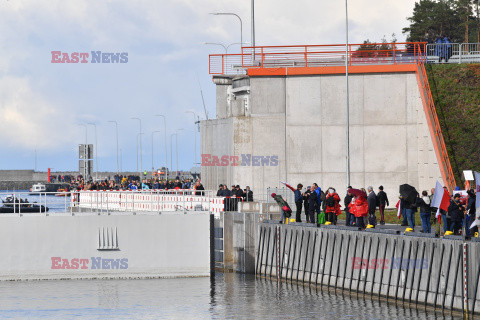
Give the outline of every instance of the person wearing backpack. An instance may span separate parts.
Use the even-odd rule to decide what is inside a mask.
[[[340,198],[337,193],[336,193],[334,188],[330,187],[328,190],[328,194],[326,195],[325,206],[326,220],[336,225],[336,216],[337,216],[340,209]]]
[[[276,193],[272,193],[271,196],[275,201],[277,203],[281,210],[281,217],[280,224],[285,223],[286,218],[290,218],[292,213],[292,211],[290,207],[286,201],[285,201],[281,195],[277,195]]]
[[[420,215],[422,223],[423,231],[425,233],[431,233],[431,228],[430,217],[431,213],[430,202],[427,191],[423,191],[422,193],[422,197],[421,198],[417,198],[417,202],[416,204],[420,209]]]

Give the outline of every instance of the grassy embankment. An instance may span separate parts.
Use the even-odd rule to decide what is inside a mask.
[[[475,170],[480,171],[480,64],[440,64],[438,65],[427,65],[427,73],[436,109],[453,171],[457,185],[463,187],[465,182],[463,178],[463,170]]]

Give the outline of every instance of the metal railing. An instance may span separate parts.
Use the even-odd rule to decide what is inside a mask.
[[[254,68],[316,67],[339,66],[345,66],[347,56],[344,44],[336,44],[332,45],[308,45],[286,46],[272,46],[242,47],[242,54],[213,54],[209,56],[209,68],[210,74],[219,75],[227,75],[244,74],[246,69]],[[406,43],[386,43],[348,44],[348,60],[350,66],[371,65],[384,65],[411,64],[416,63],[419,59],[424,60],[425,47],[426,43],[404,42]]]
[[[70,212],[70,192],[2,192],[0,195],[2,202],[0,205],[0,214],[12,214],[17,215],[32,214],[36,213],[48,215],[49,213],[56,212]],[[7,203],[7,198],[11,198],[13,199]]]
[[[450,192],[455,188],[456,184],[453,172],[446,147],[443,135],[432,96],[424,63],[418,63],[418,73],[417,71],[419,85],[421,85],[420,92],[422,97],[422,101],[424,104],[426,117],[429,127],[437,158],[438,159],[441,172],[445,184],[448,188]]]
[[[432,44],[427,44],[426,49],[427,63],[480,63],[480,43],[434,43]]]
[[[194,190],[136,190],[134,191],[81,191],[73,193],[71,199],[71,207],[76,211],[85,211],[102,213],[119,212],[177,212],[198,211],[213,211],[214,202],[213,191],[209,190],[196,191]]]

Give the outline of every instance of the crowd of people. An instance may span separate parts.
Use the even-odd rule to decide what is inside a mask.
[[[230,197],[243,198],[244,201],[248,201],[249,202],[253,201],[253,192],[248,185],[246,188],[242,190],[239,185],[232,185],[230,190],[229,188],[228,190],[228,186],[223,184],[220,184],[216,196],[223,197]]]
[[[445,235],[448,231],[455,235],[460,235],[463,229],[467,237],[479,231],[477,227],[470,228],[471,224],[476,220],[476,193],[474,189],[467,190],[467,196],[463,197],[459,192],[458,186],[449,200],[448,210],[445,210],[433,207],[432,201],[435,193],[435,188],[431,189],[430,196],[426,190],[422,191],[422,194],[417,197],[414,203],[407,201],[404,199],[400,199],[400,206],[403,219],[402,226],[407,226],[413,229],[415,228],[415,213],[419,210],[422,226],[422,231],[428,233],[432,233],[432,225],[436,227],[434,231],[438,236],[442,231]],[[441,219],[437,219],[437,210],[440,214]]]
[[[132,190],[148,190],[152,189],[157,190],[180,190],[194,189],[196,195],[203,195],[205,190],[200,180],[186,179],[181,179],[178,177],[168,180],[163,180],[158,178],[146,179],[141,179],[141,177],[132,175],[131,176],[115,175],[112,179],[108,178],[100,181],[86,180],[80,175],[74,179],[70,179],[69,190],[99,190],[106,191],[113,190],[111,191]]]
[[[337,224],[337,218],[342,212],[342,206],[345,213],[345,225],[360,228],[374,227],[378,224],[385,225],[385,210],[390,204],[387,194],[384,190],[383,186],[379,186],[376,194],[372,185],[367,188],[355,189],[349,186],[342,205],[340,197],[334,187],[329,187],[325,193],[317,184],[313,183],[304,190],[303,185],[299,183],[294,191],[294,200],[296,209],[295,216],[295,222],[302,222],[302,211],[304,212],[306,222],[314,224]],[[439,235],[441,226],[444,234],[449,231],[456,235],[461,233],[463,229],[467,237],[477,231],[477,227],[469,229],[476,217],[475,203],[476,195],[473,189],[467,191],[468,197],[462,197],[458,187],[450,199],[448,210],[439,209],[432,206],[432,198],[436,189],[432,189],[430,194],[425,190],[415,196],[413,201],[408,201],[400,195],[397,208],[403,218],[401,225],[409,227],[411,231],[415,231],[415,215],[419,210],[422,227],[421,232],[432,233],[432,225],[436,226],[434,232]],[[282,196],[274,193],[270,196],[277,202],[282,212],[281,224],[294,212]],[[437,219],[436,214],[439,210],[442,219]],[[377,208],[380,221],[377,221]]]

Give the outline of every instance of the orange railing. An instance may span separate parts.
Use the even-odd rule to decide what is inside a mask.
[[[209,56],[209,70],[211,75],[233,75],[246,74],[248,69],[269,68],[280,68],[345,66],[347,56],[349,66],[379,65],[398,65],[402,64],[417,65],[417,73],[424,109],[442,176],[447,187],[452,190],[456,184],[434,104],[425,68],[426,58],[426,42],[406,42],[398,43],[348,44],[348,56],[344,44],[332,45],[310,45],[276,46],[242,47],[240,54],[213,54]]]
[[[392,43],[380,44],[376,43],[368,44],[349,44],[348,55],[346,54],[345,45],[340,44],[336,45],[308,45],[286,46],[272,46],[242,47],[240,54],[212,54],[209,58],[209,70],[211,75],[228,75],[245,74],[247,69],[252,68],[311,67],[344,66],[347,55],[350,66],[361,65],[400,64],[413,64],[420,60],[425,61],[424,51],[426,43],[407,43]]]
[[[448,188],[450,192],[456,187],[456,183],[446,147],[434,102],[429,84],[424,61],[418,61],[418,69],[417,76],[425,112],[436,155],[438,160],[442,176],[444,181],[444,185]]]

